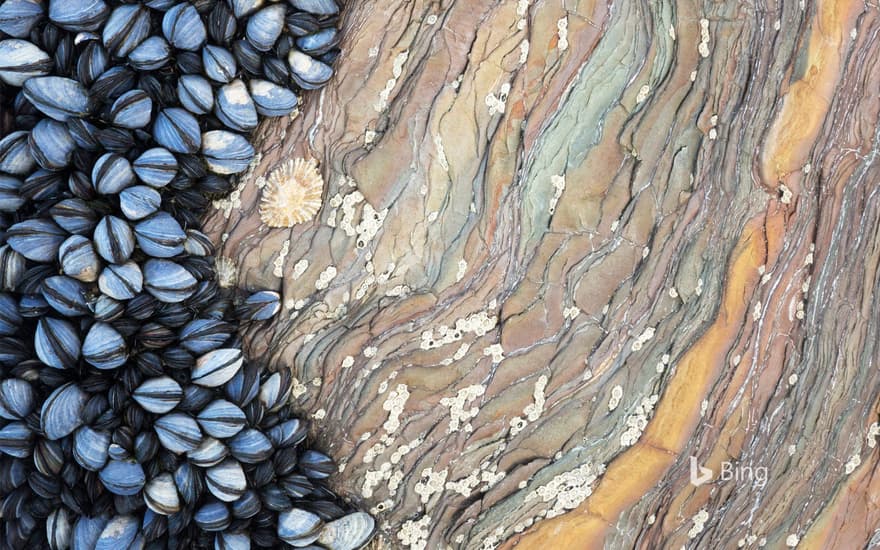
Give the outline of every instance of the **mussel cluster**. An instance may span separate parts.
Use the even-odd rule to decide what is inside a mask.
[[[209,200],[230,190],[230,176],[245,171],[255,155],[248,136],[262,117],[288,115],[297,107],[299,91],[318,88],[329,80],[337,50],[338,4],[333,0],[0,0],[0,549],[234,549],[298,547],[352,549],[367,542],[375,525],[369,514],[349,510],[323,483],[336,467],[328,456],[305,446],[307,426],[289,410],[290,375],[244,361],[237,331],[238,323],[267,321],[279,311],[279,294],[265,290],[240,300],[215,281],[212,242],[197,228]]]

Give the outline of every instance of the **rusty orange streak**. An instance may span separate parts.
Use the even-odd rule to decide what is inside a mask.
[[[850,42],[849,31],[855,27],[856,20],[864,7],[864,3],[851,0],[827,0],[818,3],[809,38],[804,74],[798,81],[792,83],[784,99],[780,112],[766,137],[762,171],[762,177],[766,186],[774,188],[791,174],[800,170],[807,163],[817,135],[823,124],[841,74],[841,63],[847,54],[848,47],[843,46],[845,42]],[[787,184],[797,195],[798,181],[794,178],[788,178]]]

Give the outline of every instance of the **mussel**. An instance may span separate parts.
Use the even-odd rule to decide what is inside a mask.
[[[24,97],[35,107],[47,116],[55,120],[64,122],[73,117],[84,117],[90,113],[90,100],[88,92],[83,85],[72,79],[56,76],[39,76],[28,78],[23,85]]]
[[[251,169],[256,152],[250,140],[262,117],[287,116],[297,108],[300,91],[320,87],[333,75],[332,61],[339,52],[338,5],[334,0],[144,0],[0,0],[0,355],[0,547],[105,550],[214,547],[219,550],[315,545],[340,550],[362,546],[375,527],[367,514],[347,513],[322,481],[336,468],[329,456],[304,446],[308,425],[292,416],[288,403],[293,381],[288,370],[270,373],[259,363],[246,365],[238,329],[241,323],[269,321],[281,310],[281,294],[274,290],[259,290],[241,299],[232,293],[233,278],[215,273],[215,242],[199,225],[211,201],[233,190],[233,176]]]
[[[0,40],[0,80],[11,86],[21,87],[29,78],[48,75],[53,67],[53,62],[49,55],[31,42],[12,38],[12,39]]]
[[[176,407],[183,397],[183,390],[177,382],[168,376],[163,376],[144,381],[133,393],[131,397],[147,411],[158,414],[163,414],[169,412]]]
[[[51,393],[43,405],[40,415],[40,424],[43,432],[49,440],[56,440],[68,435],[78,428],[82,422],[81,414],[86,404],[87,394],[71,381],[60,386]]]
[[[50,0],[48,14],[50,20],[60,27],[73,32],[97,30],[109,15],[109,8],[103,0]]]

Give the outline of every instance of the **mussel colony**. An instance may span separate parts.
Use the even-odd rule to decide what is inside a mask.
[[[1,0],[0,5],[0,519],[0,549],[233,549],[293,547],[351,549],[364,545],[375,529],[372,517],[348,508],[324,483],[336,468],[328,455],[306,448],[307,425],[289,411],[290,376],[244,360],[237,331],[239,322],[264,322],[278,312],[279,294],[265,290],[240,300],[216,284],[211,240],[197,228],[210,199],[228,192],[231,177],[246,170],[255,155],[249,137],[261,117],[288,116],[298,105],[300,91],[319,88],[329,80],[338,50],[338,4],[333,0]]]

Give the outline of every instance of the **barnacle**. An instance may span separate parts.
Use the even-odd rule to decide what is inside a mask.
[[[314,159],[297,158],[286,162],[268,176],[268,185],[264,188],[260,211],[262,222],[271,227],[289,227],[312,220],[320,209],[322,204],[323,179]]]
[[[215,260],[215,266],[216,278],[218,285],[222,288],[230,288],[236,285],[237,279],[237,268],[234,262],[231,258],[224,256],[217,256]]]

